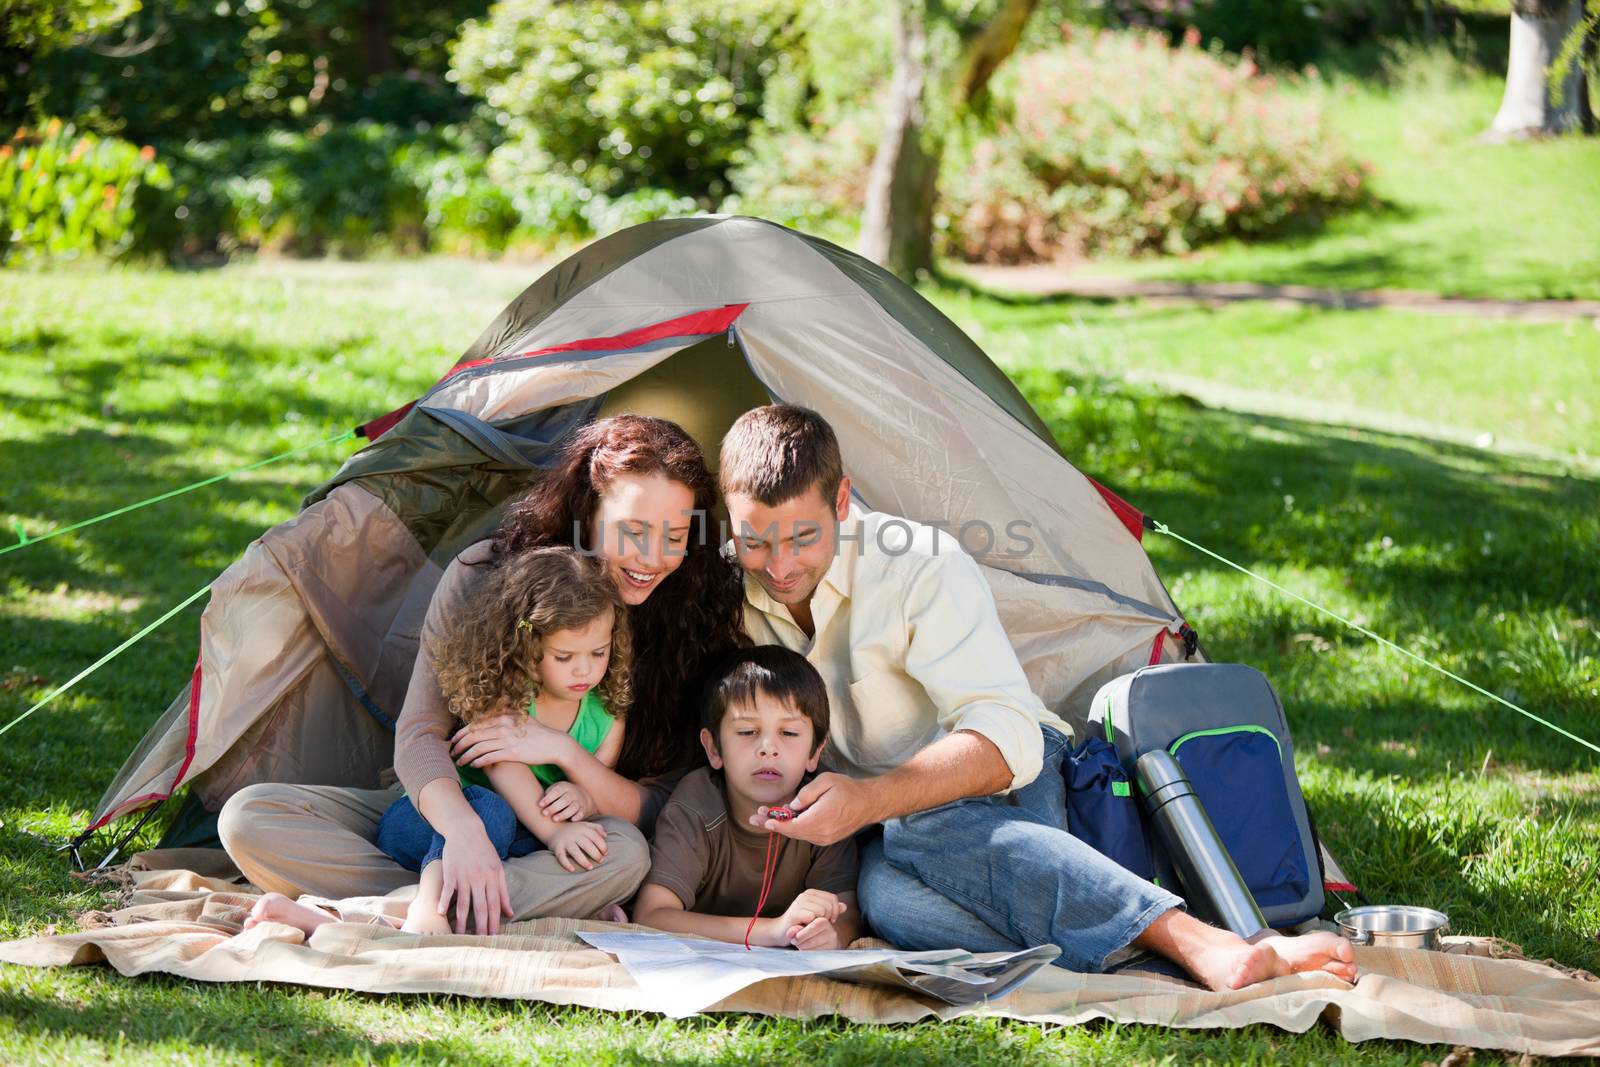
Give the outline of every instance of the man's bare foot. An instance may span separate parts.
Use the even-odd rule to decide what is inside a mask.
[[[269,892],[256,902],[243,923],[243,929],[250,929],[265,922],[277,922],[297,928],[308,936],[319,926],[335,920],[335,916],[316,908],[296,902],[279,893]]]
[[[1232,932],[1205,924],[1180,910],[1174,908],[1160,915],[1133,943],[1177,962],[1204,985],[1215,991],[1241,988],[1255,983],[1290,974],[1323,971],[1350,983],[1356,980],[1353,948],[1348,941],[1331,933],[1319,932],[1297,936],[1269,935],[1252,944]]]
[[[617,923],[629,923],[628,916],[621,906],[613,904],[603,909],[593,916],[593,920]]]
[[[413,908],[408,909],[406,917],[401,927],[402,932],[421,934],[449,934],[453,932],[449,916],[439,914],[433,907]]]
[[[1202,951],[1191,961],[1196,977],[1213,990],[1238,989],[1263,981],[1296,973],[1325,972],[1352,984],[1356,977],[1353,948],[1347,940],[1331,933],[1317,932],[1297,936],[1271,935],[1253,944],[1241,942],[1234,946],[1217,946]]]

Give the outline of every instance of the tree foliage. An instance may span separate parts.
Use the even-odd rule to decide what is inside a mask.
[[[0,0],[0,44],[32,55],[114,27],[139,8],[139,0]]]
[[[451,78],[487,103],[510,140],[541,152],[551,167],[580,176],[595,190],[611,194],[651,186],[674,192],[716,198],[728,191],[727,173],[761,113],[764,83],[778,72],[795,34],[795,0],[649,0],[626,3],[604,0],[502,0],[485,19],[467,23],[455,51]]]
[[[114,30],[26,57],[29,68],[3,106],[17,122],[28,114],[71,114],[79,125],[142,142],[164,143],[222,138],[277,129],[304,129],[320,121],[374,120],[408,125],[464,118],[471,106],[445,80],[448,46],[462,20],[486,10],[488,0],[444,0],[424,5],[390,0],[147,0]]]

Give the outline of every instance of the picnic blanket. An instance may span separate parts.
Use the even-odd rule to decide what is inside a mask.
[[[1521,958],[1514,945],[1492,939],[1455,937],[1443,952],[1358,947],[1359,981],[1353,986],[1326,975],[1296,975],[1221,994],[1147,972],[1088,976],[1048,966],[998,1002],[960,1008],[901,989],[807,977],[769,979],[747,987],[707,1009],[807,1019],[834,1014],[859,1023],[902,1023],[979,1014],[1063,1025],[1102,1019],[1185,1028],[1235,1028],[1262,1022],[1300,1033],[1324,1019],[1350,1042],[1384,1038],[1548,1055],[1600,1056],[1600,980],[1586,973]],[[137,858],[126,870],[128,906],[82,917],[87,930],[0,943],[0,961],[41,967],[107,963],[126,976],[157,972],[214,982],[270,981],[375,993],[433,993],[534,1000],[615,1010],[661,1010],[615,958],[582,942],[579,931],[640,929],[566,918],[514,923],[496,937],[408,935],[384,926],[344,922],[324,924],[308,939],[285,925],[265,924],[241,933],[240,922],[258,894],[219,870],[142,870]]]

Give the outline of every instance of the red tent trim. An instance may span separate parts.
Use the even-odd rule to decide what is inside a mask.
[[[1134,537],[1142,543],[1143,525],[1143,514],[1138,510],[1091,477],[1087,478],[1119,519]]]
[[[197,742],[201,677],[201,664],[199,658],[192,674],[185,757],[171,785],[166,792],[153,792],[129,799],[86,828],[84,834],[92,833],[113,820],[148,803],[164,801],[170,798],[182,783],[195,755]]]
[[[693,313],[607,337],[585,338],[554,346],[504,355],[487,357],[457,364],[438,380],[440,384],[469,369],[511,359],[537,357],[575,351],[583,352],[626,351],[666,339],[710,336],[728,330],[749,304],[741,303]],[[369,440],[375,440],[392,428],[415,406],[414,402],[364,424],[359,432]]]

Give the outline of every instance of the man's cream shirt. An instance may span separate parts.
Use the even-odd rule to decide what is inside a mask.
[[[979,566],[952,536],[935,528],[853,506],[840,526],[839,551],[810,601],[816,636],[808,639],[785,606],[774,601],[755,578],[745,574],[745,630],[758,644],[778,644],[805,655],[824,678],[830,699],[830,741],[822,763],[828,768],[856,777],[884,774],[945,734],[965,729],[983,735],[999,749],[1013,774],[1010,790],[1030,783],[1039,773],[1042,757],[1041,723],[1072,737],[1070,727],[1048,710],[1032,690],[999,620],[992,594]]]

